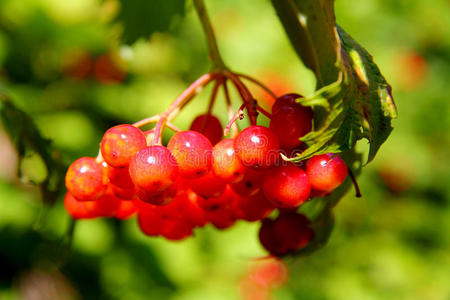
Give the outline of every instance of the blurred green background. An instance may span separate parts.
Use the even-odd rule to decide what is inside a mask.
[[[351,191],[335,209],[336,224],[328,245],[311,256],[287,259],[290,281],[270,294],[273,299],[411,299],[438,300],[450,299],[450,102],[448,90],[450,79],[450,3],[445,0],[336,0],[337,22],[370,52],[392,86],[400,117],[393,122],[394,130],[374,161],[364,169],[359,179],[363,198],[356,199]],[[119,9],[118,2],[94,0],[0,0],[0,87],[8,92],[14,104],[31,116],[44,136],[50,139],[66,165],[82,155],[96,156],[103,131],[117,123],[130,123],[162,111],[190,82],[210,69],[203,33],[191,3],[187,5],[185,15],[176,17],[165,31],[127,45],[120,43],[122,27],[113,20]],[[122,222],[110,219],[80,221],[76,226],[71,253],[67,253],[63,241],[70,219],[63,207],[62,197],[49,209],[42,205],[39,191],[33,183],[42,181],[47,170],[38,157],[30,155],[21,163],[22,179],[17,178],[17,155],[9,138],[0,126],[0,299],[241,299],[240,287],[249,267],[265,254],[257,240],[258,225],[240,222],[230,229],[220,232],[210,227],[196,231],[196,236],[181,242],[169,242],[159,238],[148,238],[138,230],[135,219]],[[279,93],[290,92],[311,93],[314,89],[314,77],[299,63],[268,0],[212,0],[207,2],[224,59],[235,70],[249,74],[266,83]],[[206,111],[207,91],[183,112],[175,123],[186,129],[195,116]],[[217,105],[214,111],[225,123],[227,116],[223,105]],[[265,96],[254,90],[264,104],[268,104]],[[150,18],[146,22],[159,22]]]

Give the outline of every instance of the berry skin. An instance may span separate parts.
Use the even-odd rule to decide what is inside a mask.
[[[136,195],[141,201],[154,205],[166,205],[172,201],[175,197],[177,193],[177,186],[176,184],[172,184],[171,186],[162,192],[148,192],[148,191],[137,188],[136,187],[135,193],[136,191]]]
[[[76,198],[80,201],[91,201],[100,197],[106,189],[106,185],[105,185],[102,166],[98,164],[94,158],[88,157],[82,157],[71,164],[66,174],[65,181],[67,190]]]
[[[236,200],[239,196],[231,189],[230,185],[226,185],[225,190],[220,196],[216,197],[199,197],[197,202],[198,204],[203,210],[208,211],[217,209],[218,207],[222,207],[230,205]]]
[[[263,182],[265,173],[260,171],[255,171],[251,169],[248,169],[244,177],[241,181],[237,182],[230,185],[234,192],[242,196],[252,196],[258,194],[262,190]]]
[[[300,168],[291,163],[276,168],[275,169],[267,171],[264,178],[263,191],[266,196],[276,207],[283,208],[292,208],[297,207],[305,202],[309,197],[311,188],[309,180],[305,172]]]
[[[134,201],[121,200],[115,213],[115,218],[122,220],[128,219],[132,217],[137,211],[137,207]]]
[[[274,229],[275,221],[271,219],[267,218],[262,220],[262,223],[258,234],[259,238],[259,240],[264,249],[265,249],[270,253],[273,255],[278,256],[284,254],[282,247],[276,237],[274,233]]]
[[[226,183],[219,179],[211,170],[208,174],[202,177],[190,180],[189,183],[193,191],[200,196],[205,197],[219,197],[223,193],[225,189]]]
[[[256,125],[248,127],[238,134],[234,142],[234,146],[236,154],[243,164],[245,166],[255,168],[268,168],[273,166],[277,163],[279,159],[280,145],[277,136],[268,128],[261,126]]]
[[[106,174],[111,184],[116,186],[119,187],[126,189],[134,188],[134,185],[131,179],[129,172],[129,168],[127,167],[115,168],[108,165],[104,163],[106,165],[105,168]]]
[[[186,192],[175,198],[174,201],[179,201],[179,208],[181,215],[183,215],[185,219],[193,225],[198,227],[202,227],[206,225],[207,221],[205,215],[205,211],[199,206],[198,202],[200,198],[197,194],[192,191],[186,191]]]
[[[313,238],[314,232],[311,228],[307,227],[310,222],[304,215],[291,211],[293,212],[284,212],[279,215],[275,221],[273,229],[274,233],[283,249],[283,252],[298,250],[305,247]]]
[[[213,115],[204,114],[196,117],[190,126],[190,130],[202,133],[206,137],[208,138],[212,145],[214,145],[219,142],[222,138],[223,134],[223,129],[221,124],[217,117]]]
[[[116,168],[128,166],[131,158],[135,155],[136,152],[147,146],[145,137],[141,130],[131,125],[125,124],[121,125],[115,126],[106,131],[101,142],[101,153],[105,161],[111,166]]]
[[[145,235],[150,236],[157,236],[161,234],[163,227],[164,223],[164,219],[163,218],[157,211],[153,210],[145,210],[147,211],[138,210],[138,215],[137,217],[138,225],[140,229]]]
[[[66,210],[73,219],[84,219],[95,218],[96,216],[94,212],[93,211],[93,201],[80,201],[78,200],[68,192],[67,192],[64,198],[64,203]]]
[[[219,142],[214,146],[213,151],[213,156],[212,169],[216,176],[222,180],[227,183],[235,183],[241,181],[244,177],[247,168],[243,165],[239,158],[238,158],[234,149],[234,139],[226,139]]]
[[[341,184],[342,184],[346,177],[348,171],[347,167],[345,163],[337,154],[327,153],[328,154],[318,155],[314,156],[309,159],[306,164],[306,172],[309,178],[312,188],[318,191],[325,192],[331,192]]]
[[[281,147],[285,149],[292,149],[301,145],[302,143],[299,138],[310,132],[312,128],[312,123],[313,113],[311,109],[300,105],[295,102],[293,105],[281,107],[276,113],[272,114],[270,125],[270,128],[279,139]]]
[[[170,140],[167,147],[173,154],[178,164],[179,168],[180,176],[189,179],[198,178],[207,174],[211,168],[212,160],[212,146],[209,140],[201,133],[193,131],[183,131],[175,134]]]
[[[175,158],[169,150],[162,146],[157,145],[144,148],[138,151],[135,156],[131,160],[129,170],[131,178],[136,188],[148,193],[158,193],[167,189],[176,181],[178,174],[178,167]]]
[[[237,203],[238,206],[242,213],[242,219],[247,221],[252,222],[263,219],[269,216],[269,215],[275,208],[266,198],[262,192],[260,192],[254,196],[246,197],[239,197]]]
[[[190,223],[183,219],[179,218],[175,218],[173,219],[166,219],[163,221],[163,225],[161,235],[167,239],[169,240],[178,241],[186,238],[192,235],[193,231],[193,227]]]
[[[104,217],[114,217],[119,206],[121,200],[112,193],[114,192],[110,189],[108,189],[103,195],[93,202],[93,208],[94,212],[97,216]]]
[[[274,114],[278,112],[280,108],[287,106],[291,106],[296,103],[295,100],[299,98],[302,98],[302,96],[294,93],[289,93],[291,94],[286,94],[282,96],[279,97],[275,102],[272,107],[272,114]]]

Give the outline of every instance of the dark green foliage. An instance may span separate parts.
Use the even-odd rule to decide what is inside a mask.
[[[165,31],[169,29],[173,17],[177,15],[183,15],[185,10],[185,0],[150,0],[120,0],[121,9],[117,18],[123,25],[123,33],[122,38],[124,42],[130,44],[141,38],[148,38],[153,32],[160,31]]]

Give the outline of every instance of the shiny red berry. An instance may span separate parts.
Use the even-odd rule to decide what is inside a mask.
[[[277,167],[277,168],[267,171],[264,177],[263,191],[267,198],[276,206],[282,208],[290,208],[297,207],[305,202],[309,198],[311,187],[306,173],[300,168],[289,162],[287,165]]]
[[[312,188],[318,191],[327,192],[332,192],[336,188],[343,183],[347,175],[348,170],[346,165],[344,161],[337,154],[327,153],[328,154],[317,155],[312,157],[307,161],[306,166],[306,172],[309,178]]]
[[[196,117],[190,126],[190,130],[199,132],[203,134],[204,136],[208,138],[212,145],[214,145],[219,142],[222,138],[223,134],[223,129],[221,124],[217,117],[213,115],[209,114],[205,114]]]
[[[209,173],[199,178],[193,179],[189,181],[191,187],[194,192],[203,197],[218,197],[224,192],[226,184],[211,171]]]
[[[275,102],[272,107],[272,114],[273,114],[277,113],[279,109],[286,106],[290,106],[294,104],[296,99],[303,97],[299,95],[294,93],[289,93],[291,94],[286,94],[279,97]]]
[[[285,149],[292,149],[301,145],[302,143],[299,138],[310,132],[312,128],[312,123],[313,113],[310,108],[301,106],[300,104],[294,103],[293,105],[281,107],[276,113],[273,113],[270,123],[270,128],[278,138],[280,142],[280,146]]]
[[[274,166],[279,160],[280,144],[277,137],[269,128],[255,125],[248,127],[238,134],[234,142],[234,147],[237,155],[243,164],[245,166],[255,168],[266,168]]]
[[[252,222],[263,219],[269,216],[271,212],[275,209],[275,206],[266,199],[265,195],[261,192],[253,196],[245,197],[239,197],[237,203],[242,213],[242,219],[247,221]]]
[[[173,154],[178,164],[180,176],[190,179],[202,177],[208,173],[211,167],[212,159],[212,146],[209,140],[201,133],[193,131],[183,131],[175,134],[170,140],[167,147]]]
[[[138,151],[135,156],[131,159],[129,169],[130,175],[133,182],[137,189],[141,190],[148,193],[158,193],[167,189],[176,181],[178,174],[178,166],[173,154],[165,147],[156,145],[147,147]]]
[[[242,163],[240,159],[238,158],[234,149],[234,139],[226,139],[219,142],[214,146],[213,151],[213,158],[212,169],[216,176],[225,182],[230,183],[240,182],[243,178],[247,169]]]
[[[101,153],[105,161],[112,167],[124,167],[128,166],[130,159],[134,156],[136,152],[146,147],[146,138],[141,130],[131,125],[123,124],[111,128],[106,131],[101,142]]]
[[[67,192],[64,198],[64,202],[65,208],[69,215],[74,219],[85,219],[97,217],[93,211],[93,201],[80,201],[78,200],[68,192]]]
[[[94,158],[88,157],[82,157],[71,164],[66,174],[65,181],[67,190],[76,198],[81,201],[85,201],[94,200],[100,197],[106,189],[106,186],[104,182],[103,169],[100,164],[98,164]]]
[[[238,194],[242,196],[252,196],[258,194],[262,190],[264,177],[265,172],[252,170],[253,169],[248,169],[244,176],[242,180],[236,183],[230,184],[231,188]]]

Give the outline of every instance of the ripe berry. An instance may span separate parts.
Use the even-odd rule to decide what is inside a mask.
[[[284,212],[279,215],[275,221],[273,229],[274,233],[276,237],[283,249],[283,252],[298,250],[306,246],[313,238],[314,232],[311,228],[307,227],[310,222],[304,215],[291,211],[293,212]]]
[[[105,166],[105,171],[108,178],[111,184],[116,186],[119,187],[127,189],[134,188],[134,185],[131,179],[128,166],[126,167],[115,168],[110,166],[105,163],[102,163],[107,166]]]
[[[174,199],[174,202],[179,200],[179,206],[180,212],[188,222],[195,226],[202,227],[206,225],[207,221],[205,215],[205,211],[200,207],[198,202],[200,198],[197,194],[192,191],[187,191]]]
[[[66,174],[65,181],[67,190],[76,198],[81,201],[85,201],[94,200],[100,197],[106,189],[106,186],[104,182],[103,172],[103,168],[96,162],[94,158],[88,157],[82,157],[71,164]]]
[[[175,158],[169,150],[162,146],[156,145],[147,147],[138,151],[135,156],[131,159],[129,169],[131,178],[136,188],[149,193],[156,193],[164,191],[174,183],[178,175],[178,167]]]
[[[127,167],[131,159],[135,154],[138,151],[146,146],[146,139],[141,130],[131,125],[124,124],[122,125],[114,126],[106,131],[101,142],[101,153],[104,159],[110,166],[118,168],[119,167]]]
[[[219,206],[211,210],[205,211],[206,219],[218,229],[222,230],[231,227],[237,220],[236,207],[232,204],[223,206]]]
[[[312,128],[312,123],[313,113],[311,109],[300,105],[295,102],[293,105],[281,107],[276,113],[273,113],[270,123],[270,128],[279,139],[281,147],[287,149],[292,149],[302,144],[299,138],[310,132]]]
[[[261,245],[270,253],[276,256],[278,256],[284,254],[283,250],[274,233],[274,229],[275,221],[271,219],[267,218],[262,220],[261,226],[258,234]]]
[[[137,188],[136,187],[135,193],[136,191],[136,195],[141,201],[149,203],[153,205],[166,205],[172,201],[175,197],[177,193],[177,185],[173,183],[170,187],[165,190],[161,192],[149,192],[145,190]]]
[[[115,218],[122,220],[124,220],[132,217],[137,211],[137,207],[134,200],[130,201],[125,200],[121,200],[115,214]]]
[[[97,216],[93,213],[93,202],[91,201],[80,201],[78,200],[68,192],[67,192],[64,198],[64,203],[66,210],[73,219],[82,219],[93,218]]]
[[[268,217],[271,212],[275,209],[274,205],[270,203],[262,192],[260,192],[254,196],[246,197],[239,197],[237,203],[237,204],[240,209],[242,213],[242,219],[247,221],[252,222]]]
[[[162,217],[157,211],[153,210],[144,210],[146,211],[139,210],[138,213],[137,219],[139,228],[145,235],[152,236],[157,236],[161,234],[163,227],[164,223],[164,219]]]
[[[167,239],[176,241],[181,240],[188,237],[192,235],[193,231],[193,227],[190,223],[183,219],[179,218],[176,218],[172,219],[166,219],[163,221],[163,225],[161,233],[161,235]]]
[[[223,134],[223,129],[221,124],[217,117],[213,115],[209,114],[203,114],[205,115],[200,115],[195,118],[190,127],[190,130],[202,133],[206,137],[208,138],[212,145],[214,145],[219,142],[222,138]]]
[[[216,197],[199,197],[198,200],[198,205],[203,209],[206,211],[213,210],[217,209],[218,207],[222,207],[230,205],[239,196],[233,191],[229,185],[226,185],[225,190],[220,196]]]
[[[93,202],[93,208],[96,215],[102,217],[113,217],[115,214],[119,206],[121,200],[113,194],[112,190],[108,189],[103,195],[94,201]]]
[[[234,139],[226,139],[219,142],[214,146],[213,151],[213,156],[212,169],[216,176],[225,182],[229,183],[233,183],[238,182],[242,180],[245,174],[247,168],[243,165],[239,158],[238,158],[234,149]]]
[[[203,197],[218,197],[223,193],[225,189],[226,183],[219,179],[211,170],[209,173],[202,177],[190,180],[189,183],[193,191],[199,195]]]
[[[208,173],[211,167],[212,159],[212,146],[210,142],[203,134],[193,131],[183,131],[175,134],[170,140],[167,147],[173,154],[178,164],[180,175],[186,178],[190,179],[202,177]]]
[[[302,96],[299,95],[294,93],[289,93],[291,94],[286,94],[278,98],[275,102],[272,107],[272,114],[273,114],[277,113],[280,108],[287,106],[292,106],[295,102],[296,104],[295,100],[302,97]]]
[[[257,171],[251,170],[253,169],[248,169],[244,177],[241,181],[237,182],[230,185],[233,190],[238,194],[242,196],[251,196],[255,195],[261,191],[262,189],[264,177],[265,172]]]
[[[342,184],[346,177],[348,169],[345,163],[337,154],[327,153],[328,154],[318,155],[314,156],[309,159],[306,164],[306,172],[309,178],[312,188],[318,191],[331,192],[341,184]]]
[[[264,177],[263,191],[267,198],[276,206],[282,208],[290,208],[297,207],[303,203],[309,198],[311,187],[306,173],[300,168],[291,163],[286,164],[288,165],[280,166],[272,170],[267,171]]]
[[[246,166],[256,168],[267,168],[273,166],[278,162],[279,158],[280,145],[277,136],[268,128],[261,126],[254,125],[248,127],[238,134],[234,142],[234,147],[237,155],[245,167]]]

